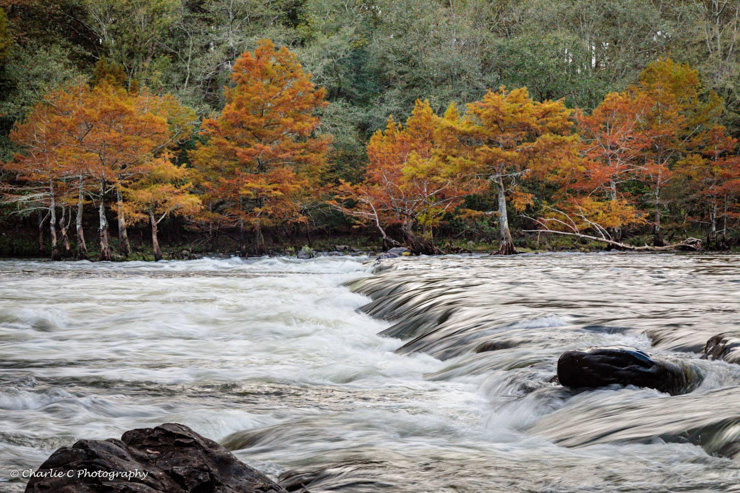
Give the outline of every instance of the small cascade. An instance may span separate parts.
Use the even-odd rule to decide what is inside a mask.
[[[685,276],[695,270],[680,265],[703,261],[690,257],[662,256],[590,256],[590,265],[583,265],[581,256],[547,256],[522,259],[474,258],[385,259],[374,277],[353,282],[352,289],[373,299],[360,310],[393,324],[380,334],[404,340],[398,354],[424,353],[446,362],[445,369],[425,375],[431,381],[454,381],[479,376],[486,377],[480,388],[491,397],[492,409],[521,408],[525,399],[536,409],[520,428],[530,434],[546,437],[559,445],[578,447],[601,443],[652,443],[658,441],[698,444],[710,453],[734,457],[740,448],[740,366],[701,359],[707,341],[724,326],[729,326],[731,317],[715,317],[721,324],[708,324],[705,315],[720,306],[726,314],[734,313],[719,285],[703,286],[707,274],[719,276],[723,261],[715,269],[703,264],[703,276]],[[688,395],[671,396],[651,390],[615,386],[610,390],[574,390],[561,387],[557,382],[555,362],[567,350],[614,346],[637,348],[657,356],[677,372],[682,386],[670,392]],[[724,333],[712,347],[717,360],[734,358],[736,340]],[[672,278],[682,278],[680,286]]]

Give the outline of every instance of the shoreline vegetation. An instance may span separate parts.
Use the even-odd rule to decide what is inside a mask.
[[[352,257],[365,256],[379,260],[403,257],[411,257],[419,255],[405,247],[394,247],[389,249],[381,244],[334,244],[330,241],[318,240],[313,247],[306,244],[291,246],[282,245],[276,246],[258,254],[240,252],[235,243],[234,248],[214,251],[191,249],[189,245],[176,245],[163,249],[163,258],[155,259],[152,250],[144,246],[135,245],[127,256],[120,255],[114,247],[110,262],[174,260],[225,259],[232,258],[252,259],[267,258],[292,258],[303,260],[321,257]],[[740,252],[736,247],[725,249],[709,250],[691,242],[656,248],[645,248],[645,244],[627,245],[627,248],[610,247],[605,243],[580,239],[573,241],[547,242],[541,241],[539,246],[535,240],[517,241],[515,255],[558,253],[690,253],[713,254],[736,254]],[[478,243],[468,242],[468,244],[458,244],[428,255],[466,255],[501,256],[497,251],[498,243]],[[0,260],[45,260],[74,262],[83,260],[95,262],[100,261],[92,249],[90,258],[62,257],[53,260],[46,256],[32,253],[0,256]]]
[[[740,154],[740,63],[735,62],[740,5],[687,1],[680,12],[658,10],[641,43],[627,38],[642,55],[624,53],[623,39],[602,26],[555,39],[544,48],[533,35],[563,13],[531,0],[524,3],[530,14],[551,16],[538,27],[522,19],[509,35],[491,29],[503,20],[478,21],[495,3],[470,10],[463,4],[428,9],[466,19],[465,34],[449,33],[457,44],[449,54],[432,41],[431,54],[418,53],[414,33],[392,42],[416,2],[342,4],[301,1],[282,14],[279,6],[262,7],[272,23],[253,27],[244,41],[232,32],[227,39],[211,37],[227,20],[233,27],[250,16],[251,4],[223,19],[218,0],[195,7],[178,0],[146,0],[134,10],[119,0],[66,0],[53,8],[34,2],[0,1],[0,256],[94,259],[175,258],[186,252],[237,252],[241,256],[332,248],[336,245],[384,249],[404,247],[414,254],[456,253],[484,249],[504,255],[526,250],[733,250],[740,244]],[[583,4],[573,19],[606,20],[616,12]],[[654,5],[640,1],[619,24],[636,32],[643,28],[632,24]],[[491,60],[505,57],[521,65],[521,78]],[[706,41],[698,47],[678,34],[688,28]],[[209,80],[198,63],[217,62]],[[29,59],[35,57],[37,73],[27,73]],[[399,59],[378,65],[391,50]],[[434,59],[441,64],[427,74],[424,67]],[[341,35],[323,23],[327,13]],[[525,63],[543,64],[544,76]],[[456,70],[460,53],[471,57]],[[142,20],[128,27],[116,19]],[[355,17],[338,20],[349,8]],[[466,52],[474,39],[480,50]],[[511,5],[497,5],[505,15]]]

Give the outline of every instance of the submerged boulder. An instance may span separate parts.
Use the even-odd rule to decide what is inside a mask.
[[[670,362],[653,359],[644,352],[632,348],[610,347],[568,351],[560,356],[557,366],[557,376],[562,385],[573,388],[596,388],[615,384],[651,388],[674,395],[688,392],[690,388],[689,378],[683,368]]]
[[[256,470],[241,462],[223,446],[196,433],[188,427],[178,424],[164,424],[152,429],[137,429],[126,432],[121,439],[95,440],[80,440],[71,447],[63,447],[54,452],[41,466],[27,485],[26,493],[56,492],[63,493],[95,493],[99,492],[122,493],[153,493],[157,492],[180,493],[238,493],[287,493],[285,489]]]
[[[729,363],[733,363],[740,364],[740,333],[723,333],[714,336],[709,339],[706,344],[703,351],[703,358],[713,360],[723,360]]]

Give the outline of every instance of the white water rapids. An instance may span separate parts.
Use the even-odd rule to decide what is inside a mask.
[[[697,352],[709,336],[738,328],[739,256],[590,254],[547,254],[512,257],[421,257],[382,261],[389,268],[374,275],[368,258],[325,257],[304,261],[276,258],[117,263],[0,261],[0,492],[23,492],[25,482],[9,480],[11,469],[36,468],[57,448],[83,438],[118,438],[126,430],[177,421],[225,445],[242,460],[295,490],[364,492],[621,491],[740,491],[740,365],[702,360]],[[610,388],[582,392],[568,391],[552,381],[558,356],[567,349],[624,345],[691,366],[701,378],[696,390],[676,397],[650,389]],[[404,339],[378,335],[389,327]]]

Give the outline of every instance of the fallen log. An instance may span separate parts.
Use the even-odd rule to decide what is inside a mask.
[[[524,230],[524,232],[543,234],[554,234],[574,237],[601,242],[623,250],[634,251],[660,251],[683,250],[699,251],[702,247],[702,240],[695,238],[687,238],[681,242],[662,246],[649,246],[651,245],[638,246],[630,245],[606,238],[579,233],[544,229],[546,230]]]

